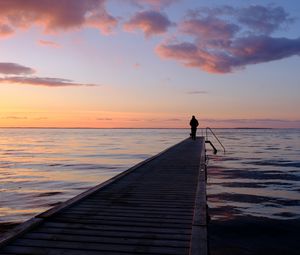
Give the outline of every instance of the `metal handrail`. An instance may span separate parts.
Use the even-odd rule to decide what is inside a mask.
[[[206,140],[208,140],[208,129],[210,131],[219,143],[220,144],[224,151],[224,154],[226,150],[225,149],[225,148],[221,142],[213,131],[210,127],[206,127]]]

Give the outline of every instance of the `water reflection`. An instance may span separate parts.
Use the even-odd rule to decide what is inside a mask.
[[[81,192],[85,189],[104,181],[146,158],[178,142],[188,136],[190,130],[107,130],[27,129],[0,129],[0,202],[1,206],[0,215],[0,222],[17,222],[22,221],[44,210]],[[289,219],[299,218],[300,210],[299,199],[300,187],[299,183],[300,179],[300,130],[253,130],[221,129],[215,130],[218,136],[227,149],[227,153],[215,155],[208,149],[209,158],[208,183],[209,206],[212,219],[232,219],[245,215],[257,216],[275,219]]]
[[[226,131],[218,130],[222,140],[228,150],[228,154],[210,155],[208,174],[208,185],[209,205],[212,219],[222,220],[226,220],[245,215],[275,219],[296,219],[300,217],[300,196],[299,192],[300,182],[300,163],[299,159],[300,151],[300,130],[236,130]]]
[[[38,213],[43,211],[56,204],[80,193],[84,190],[108,179],[135,164],[153,155],[185,138],[188,134],[188,130],[143,130],[127,130],[123,129],[117,130],[58,129],[0,129],[0,206],[0,223],[19,222],[26,220]]]

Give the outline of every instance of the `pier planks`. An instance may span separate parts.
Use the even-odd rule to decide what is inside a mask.
[[[46,212],[39,215],[15,229],[11,235],[3,237],[0,249],[0,254],[90,254],[180,254],[207,255],[206,202],[205,151],[203,138],[199,138],[195,141],[188,139],[149,159],[137,165],[123,173]]]

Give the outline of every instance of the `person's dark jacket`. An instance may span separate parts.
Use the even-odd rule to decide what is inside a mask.
[[[190,122],[191,129],[192,128],[197,128],[199,124],[196,118],[192,118]]]

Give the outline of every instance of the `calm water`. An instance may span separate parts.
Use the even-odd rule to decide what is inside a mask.
[[[0,223],[17,222],[23,221],[44,210],[77,194],[81,193],[88,188],[100,183],[125,170],[137,163],[186,138],[187,130],[162,130],[90,129],[0,129]]]
[[[77,194],[88,188],[106,180],[135,164],[186,138],[190,130],[176,129],[128,130],[122,129],[0,129],[0,223],[4,224],[21,222],[44,210]],[[216,129],[216,133],[227,149],[225,155],[221,151],[215,156],[207,146],[209,158],[208,179],[208,194],[211,222],[210,232],[212,237],[212,254],[232,254],[261,254],[250,249],[247,245],[252,236],[246,236],[247,244],[243,243],[241,232],[245,231],[244,226],[254,235],[252,245],[259,232],[268,236],[272,228],[280,226],[276,231],[282,232],[286,236],[285,229],[294,236],[300,232],[292,233],[299,224],[300,214],[300,129]],[[219,148],[217,142],[211,137],[212,142]],[[230,239],[235,239],[235,244],[230,244]],[[276,238],[281,241],[283,237]],[[254,228],[249,230],[249,225]],[[275,248],[282,252],[286,251]],[[262,232],[267,229],[267,233]]]
[[[293,219],[300,218],[300,130],[276,129],[262,130],[264,129],[249,129],[247,130],[217,130],[218,135],[228,150],[226,154],[218,153],[217,156],[210,156],[208,175],[208,191],[210,208],[215,209],[213,214],[211,215],[212,219],[226,219],[243,215],[249,215],[274,219]],[[228,211],[225,215],[224,211]]]
[[[210,156],[208,171],[208,196],[209,212],[211,219],[208,229],[209,233],[209,243],[211,255],[264,255],[268,254],[277,255],[287,254],[292,255],[300,255],[300,244],[299,240],[300,232],[300,130],[280,130],[273,129],[265,130],[259,129],[249,130],[216,130],[222,141],[226,145],[227,151],[225,155],[219,154],[215,156]]]

